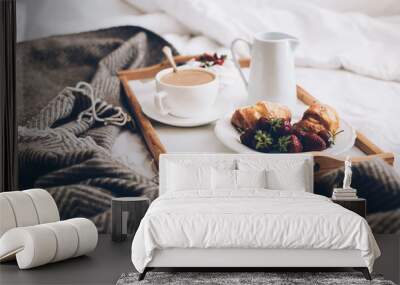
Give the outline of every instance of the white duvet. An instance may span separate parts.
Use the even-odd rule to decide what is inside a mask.
[[[296,73],[298,84],[302,86],[318,99],[331,105],[338,111],[340,117],[346,120],[385,151],[400,154],[400,126],[398,114],[400,103],[400,53],[396,51],[400,50],[400,1],[396,0],[371,1],[365,0],[309,0],[305,1],[291,0],[274,1],[270,0],[237,0],[233,2],[228,0],[125,0],[136,7],[148,13],[164,13],[181,24],[190,31],[190,35],[177,30],[161,33],[183,54],[196,54],[206,51],[221,50],[221,47],[229,47],[231,41],[236,37],[251,39],[254,33],[262,31],[277,31],[290,33],[298,37],[301,44],[296,53]]]
[[[284,248],[294,249],[298,248],[307,249],[359,249],[367,267],[372,271],[374,260],[380,256],[380,251],[366,221],[358,215],[335,204],[327,198],[310,193],[290,191],[240,190],[228,196],[199,196],[195,193],[189,191],[168,193],[160,197],[153,202],[142,221],[134,238],[132,246],[132,261],[136,269],[141,273],[152,258],[155,249],[176,248]]]
[[[227,47],[235,38],[240,37],[251,41],[255,33],[267,31],[285,32],[297,37],[301,43],[296,52],[296,65],[316,68],[345,69],[363,75],[386,80],[400,81],[400,52],[400,5],[398,1],[393,0],[381,2],[352,0],[321,1],[317,0],[306,1],[290,0],[237,0],[233,2],[228,0],[129,0],[140,8],[151,12],[155,7],[173,17],[196,33],[202,34]],[[360,11],[376,15],[373,17],[360,13]],[[385,5],[386,11],[378,12]],[[338,9],[332,9],[335,5]]]
[[[296,57],[298,83],[320,100],[334,106],[340,115],[384,150],[400,154],[400,126],[398,114],[400,103],[400,52],[400,1],[396,0],[371,1],[367,0],[309,0],[305,1],[291,0],[237,0],[233,1],[226,0],[104,0],[70,1],[37,0],[34,5],[30,5],[30,0],[18,1],[18,21],[27,18],[18,25],[18,33],[26,32],[24,39],[103,28],[120,25],[139,25],[149,29],[163,36],[177,48],[181,54],[196,54],[206,51],[215,51],[224,46],[228,47],[234,37],[251,38],[254,33],[260,31],[279,31],[291,33],[299,37],[301,44]],[[123,153],[136,153],[130,157],[124,156],[124,160],[135,160],[135,164],[128,164],[139,172],[149,164],[149,159],[144,157],[145,164],[136,160],[143,151],[140,139],[124,134],[120,138],[123,142]],[[95,1],[102,2],[94,14],[88,7]],[[141,149],[139,154],[133,149],[136,144]],[[27,10],[35,12],[26,14]]]

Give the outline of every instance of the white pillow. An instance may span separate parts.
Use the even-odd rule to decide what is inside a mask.
[[[218,169],[212,168],[213,178],[212,176],[213,184],[213,188],[215,191],[228,190],[233,191],[238,190],[244,188],[267,188],[267,179],[265,170],[238,170],[222,169]]]
[[[167,187],[168,191],[176,191],[199,190],[212,190],[212,174],[211,167],[203,166],[189,166],[173,163],[168,164],[168,174]]]
[[[263,170],[236,170],[236,177],[237,187],[238,189],[245,188],[266,188],[268,187],[267,180],[266,171],[265,169]]]
[[[220,190],[228,190],[233,191],[231,190],[236,190],[236,170],[226,169],[219,169],[213,168],[212,170],[213,178],[212,176],[213,185],[213,189],[217,191]]]
[[[266,170],[267,188],[273,190],[307,191],[312,192],[313,185],[312,176],[312,159],[300,155],[290,158],[286,157],[280,158],[274,158],[238,159],[238,169],[243,170],[258,170],[262,169]]]
[[[266,171],[267,179],[267,185],[268,189],[275,190],[303,191],[304,193],[306,190],[306,185],[308,185],[308,177],[305,172],[306,172],[303,164],[299,164],[301,165],[296,165],[291,168],[290,171],[286,171],[279,169],[270,169]]]

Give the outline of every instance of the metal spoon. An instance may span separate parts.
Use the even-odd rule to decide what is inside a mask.
[[[175,62],[173,57],[171,48],[168,46],[164,46],[162,49],[162,51],[171,65],[173,69],[173,72],[178,72],[178,70]]]

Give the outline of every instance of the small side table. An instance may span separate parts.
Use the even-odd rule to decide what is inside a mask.
[[[334,203],[338,204],[345,208],[358,214],[364,218],[366,218],[366,200],[362,198],[356,198],[352,199],[331,199]]]
[[[135,234],[139,226],[141,220],[144,216],[150,204],[150,200],[146,197],[139,196],[141,197],[126,197],[112,198],[111,204],[112,208],[112,241],[123,241],[129,236]]]

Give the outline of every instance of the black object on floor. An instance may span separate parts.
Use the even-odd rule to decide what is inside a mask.
[[[117,242],[124,241],[130,235],[134,236],[139,226],[141,221],[145,214],[150,204],[150,200],[146,197],[124,197],[112,198],[111,206],[112,208],[112,240]]]

